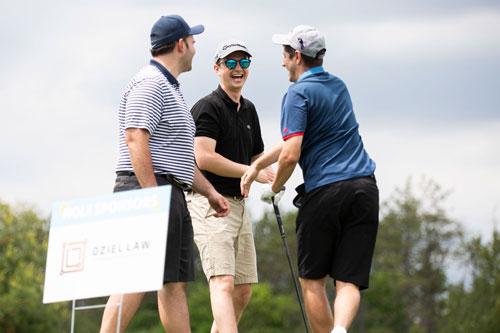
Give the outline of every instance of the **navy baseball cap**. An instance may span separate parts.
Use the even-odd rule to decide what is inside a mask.
[[[194,35],[202,33],[204,30],[204,25],[198,25],[191,27],[186,22],[181,16],[177,15],[169,15],[167,16],[163,16],[158,19],[153,26],[151,30],[151,48],[156,49],[160,47],[168,44],[190,35]]]

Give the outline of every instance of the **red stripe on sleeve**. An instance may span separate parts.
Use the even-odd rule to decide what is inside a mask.
[[[285,141],[292,137],[297,136],[303,136],[304,134],[304,132],[296,132],[298,133],[294,133],[283,137],[284,142]]]

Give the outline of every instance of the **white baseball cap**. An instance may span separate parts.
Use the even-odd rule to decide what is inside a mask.
[[[325,44],[325,38],[316,28],[306,25],[300,25],[295,27],[292,31],[287,34],[276,34],[272,36],[272,41],[277,44],[283,45],[287,45],[307,56],[320,59],[324,57],[324,51],[326,51]]]
[[[233,39],[228,39],[219,44],[216,51],[215,56],[215,62],[216,62],[220,59],[224,58],[228,55],[234,52],[238,51],[242,51],[246,53],[251,57],[252,56],[247,48],[245,43],[239,40]]]

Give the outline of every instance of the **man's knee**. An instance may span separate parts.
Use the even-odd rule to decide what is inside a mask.
[[[360,291],[358,286],[354,284],[353,283],[336,280],[335,285],[337,293],[341,292],[344,293],[349,294],[351,297],[355,297],[360,298]]]
[[[234,290],[234,277],[230,275],[222,275],[218,276],[214,276],[210,278],[209,283],[211,293],[228,293],[232,294]]]
[[[252,293],[252,285],[250,284],[241,284],[243,285],[239,285],[235,286],[234,293],[233,292],[234,298],[234,299],[240,302],[241,303],[246,304],[250,301]]]
[[[314,292],[312,293],[324,292],[326,287],[326,277],[319,279],[308,279],[302,278],[298,279],[300,280],[301,287],[304,292]]]
[[[185,282],[173,282],[171,283],[167,283],[165,284],[160,292],[168,297],[169,296],[181,295],[185,295],[187,287],[187,283]]]
[[[341,290],[351,291],[357,293],[359,293],[359,287],[353,283],[336,280],[335,282],[335,286],[337,290],[343,289]]]

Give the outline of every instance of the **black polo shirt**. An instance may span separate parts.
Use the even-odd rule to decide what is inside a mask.
[[[250,165],[252,157],[263,152],[264,148],[258,117],[255,107],[252,102],[242,97],[240,100],[240,110],[237,109],[238,104],[233,101],[229,97],[219,85],[216,90],[201,99],[193,106],[191,110],[196,126],[196,136],[202,136],[211,138],[216,140],[216,144],[215,151],[226,158],[241,164]],[[233,196],[241,195],[240,186],[240,178],[224,177],[202,170],[203,173],[206,177],[213,185],[220,194]]]

